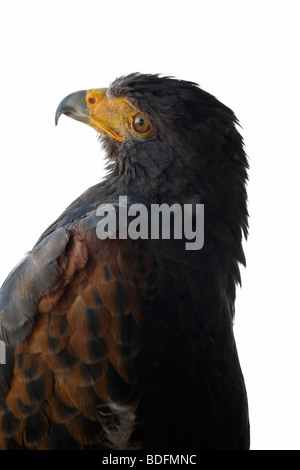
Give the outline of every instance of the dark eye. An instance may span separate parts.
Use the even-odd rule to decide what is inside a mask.
[[[138,113],[133,116],[132,121],[132,128],[136,133],[143,134],[148,134],[151,129],[151,124],[149,119],[145,115],[141,113]]]

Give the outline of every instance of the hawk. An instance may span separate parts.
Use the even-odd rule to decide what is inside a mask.
[[[240,282],[239,264],[245,264],[242,242],[247,235],[247,159],[235,114],[213,96],[203,90],[195,83],[157,75],[134,73],[117,79],[108,87],[72,93],[59,104],[56,114],[56,123],[62,114],[87,124],[97,131],[108,161],[106,178],[80,195],[40,237],[34,247],[9,275],[0,292],[0,339],[6,343],[6,364],[0,366],[0,448],[5,449],[200,449],[249,449],[249,426],[247,396],[233,333],[233,323],[236,285]],[[177,233],[174,227],[166,238],[160,229],[152,238],[151,211],[153,207],[180,208],[193,234],[197,235],[197,209],[204,206],[204,242],[194,248],[183,224]],[[125,211],[119,197],[126,198],[127,207],[145,208],[150,217],[134,219],[128,208],[127,219],[121,223],[117,216],[111,230],[107,221]],[[129,225],[135,222],[134,236],[130,237]],[[146,235],[138,225],[146,224]],[[175,214],[171,212],[169,222],[174,222]],[[87,166],[89,155],[82,155]]]

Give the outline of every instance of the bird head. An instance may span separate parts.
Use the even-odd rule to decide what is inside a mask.
[[[118,186],[120,194],[134,193],[138,197],[153,201],[155,197],[162,202],[175,201],[205,203],[205,216],[214,215],[225,220],[234,232],[247,231],[246,184],[248,167],[242,139],[237,129],[238,122],[233,112],[212,95],[204,91],[195,83],[163,76],[134,73],[117,79],[107,88],[92,89],[72,93],[61,102],[56,113],[56,124],[62,113],[85,123],[97,131],[104,146],[110,165],[110,176],[123,184]]]

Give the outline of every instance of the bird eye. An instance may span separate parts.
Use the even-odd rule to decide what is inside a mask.
[[[141,113],[136,113],[132,118],[132,128],[136,133],[141,134],[148,134],[151,129],[151,125],[150,121],[145,115]]]

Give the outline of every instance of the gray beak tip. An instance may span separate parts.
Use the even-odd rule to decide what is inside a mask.
[[[86,103],[86,90],[82,90],[71,94],[64,98],[60,103],[56,111],[55,118],[55,125],[57,125],[59,119],[62,114],[64,114],[74,119],[82,122],[86,122],[89,117],[89,110]]]

